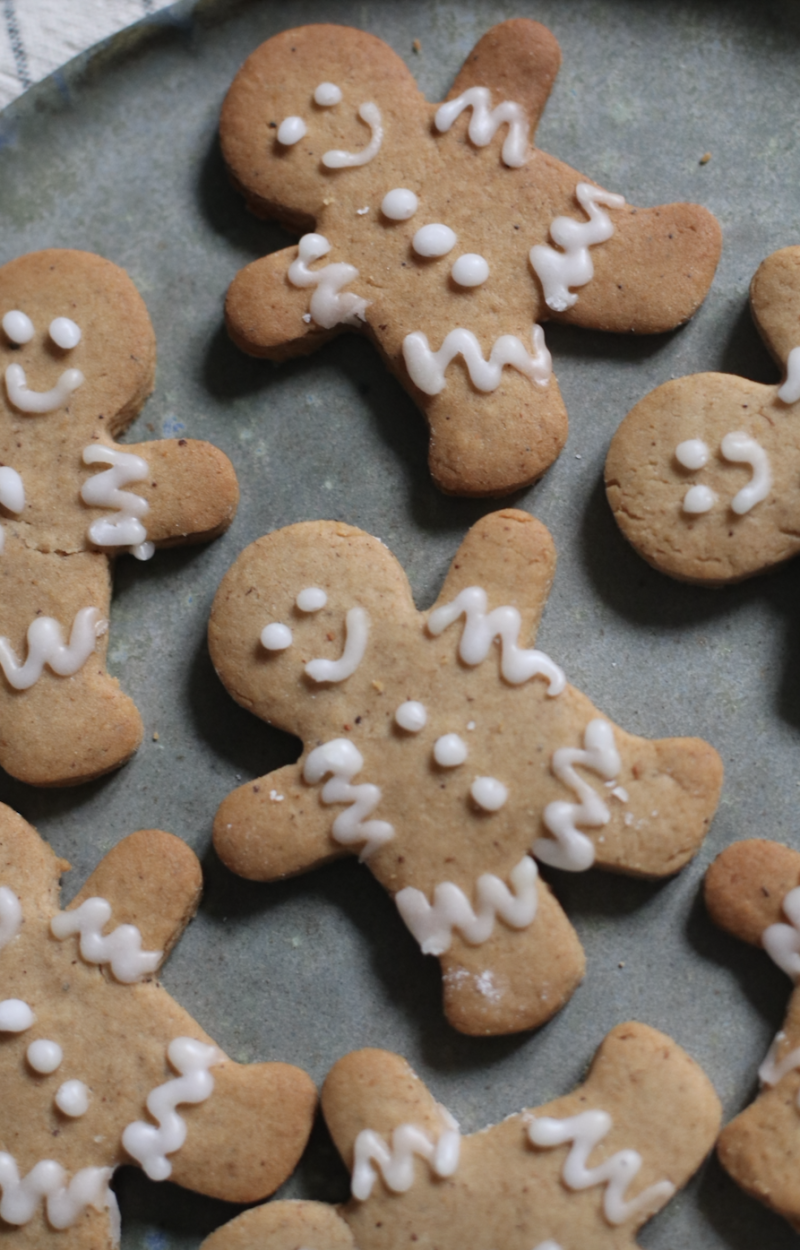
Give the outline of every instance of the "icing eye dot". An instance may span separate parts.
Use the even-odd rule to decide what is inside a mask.
[[[695,485],[688,490],[683,502],[683,511],[689,514],[701,514],[710,511],[716,500],[716,495],[711,489],[703,485]]]
[[[31,341],[35,331],[31,319],[24,313],[18,310],[11,310],[4,315],[2,322],[3,329],[8,338],[15,344],[22,345]]]
[[[452,733],[440,737],[434,744],[433,753],[436,763],[445,768],[456,767],[464,763],[468,755],[468,749],[465,743],[457,734]]]
[[[705,467],[709,458],[709,448],[701,439],[691,439],[680,443],[677,447],[675,453],[676,458],[681,465],[687,469],[695,471]]]
[[[403,729],[410,733],[419,733],[427,723],[427,711],[424,705],[417,701],[406,701],[395,710],[395,722]]]
[[[56,1093],[54,1100],[57,1107],[64,1114],[72,1118],[82,1117],[87,1111],[89,1106],[89,1089],[81,1080],[70,1080],[63,1083]]]
[[[299,592],[296,599],[296,605],[299,610],[308,613],[316,612],[322,609],[327,603],[327,595],[325,591],[318,587],[307,587]]]
[[[57,317],[51,323],[49,329],[50,337],[57,346],[64,350],[69,350],[75,347],[80,343],[82,335],[80,327],[71,319],[64,317]]]
[[[470,789],[472,797],[476,804],[485,811],[494,812],[500,810],[506,802],[508,797],[508,791],[506,786],[496,778],[483,776],[475,778]]]
[[[0,1033],[6,1032],[11,1033],[20,1033],[31,1027],[35,1021],[35,1016],[30,1007],[24,1001],[17,999],[9,999],[0,1002]]]
[[[297,116],[291,116],[284,119],[281,123],[277,132],[278,142],[285,146],[292,146],[301,140],[307,132],[307,128],[303,119]]]
[[[402,221],[409,220],[417,211],[419,204],[418,198],[413,191],[403,188],[396,188],[389,191],[385,196],[381,204],[381,212],[389,219],[395,221]]]
[[[451,275],[456,283],[463,287],[476,287],[485,283],[489,276],[489,267],[485,258],[478,254],[462,254],[454,263],[451,270]]]
[[[282,623],[273,622],[267,625],[261,632],[260,639],[263,647],[269,651],[283,651],[291,646],[293,639],[291,629]]]
[[[315,103],[322,107],[330,107],[336,105],[342,100],[342,94],[341,89],[336,85],[330,82],[323,82],[316,87],[313,97]]]
[[[436,258],[441,257],[449,253],[457,242],[457,236],[453,230],[441,223],[433,223],[422,227],[415,233],[412,242],[413,249],[419,256],[427,258]]]
[[[56,1071],[63,1060],[63,1050],[56,1042],[44,1039],[38,1039],[31,1043],[26,1052],[28,1062],[35,1071],[44,1075],[48,1075]]]

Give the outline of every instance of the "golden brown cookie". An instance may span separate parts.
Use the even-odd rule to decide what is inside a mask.
[[[800,995],[794,988],[785,1021],[758,1072],[762,1090],[754,1102],[725,1127],[718,1142],[718,1154],[725,1169],[745,1191],[785,1217],[800,1232]],[[780,844],[755,838],[734,844],[719,855],[706,874],[705,897],[712,919],[728,932],[754,945],[761,946],[797,986],[800,969],[800,853]]]
[[[350,1228],[333,1207],[322,1203],[307,1201],[280,1201],[249,1210],[220,1228],[202,1243],[200,1250],[302,1250],[357,1250]]]
[[[760,265],[750,285],[751,312],[768,349],[786,372],[784,384],[768,386],[731,375],[710,373],[687,376],[664,383],[642,399],[622,422],[610,446],[605,473],[608,498],[621,531],[643,557],[657,569],[685,581],[712,586],[743,580],[792,556],[800,549],[800,494],[797,487],[800,468],[800,246],[776,251]]]
[[[271,1194],[293,1169],[309,1136],[316,1100],[313,1084],[301,1069],[277,1062],[242,1066],[231,1061],[153,977],[196,909],[201,890],[201,866],[182,840],[155,829],[129,835],[106,856],[65,912],[58,909],[59,875],[68,867],[21,817],[0,804],[0,1240],[12,1250],[111,1250],[119,1215],[108,1183],[116,1166],[137,1162],[153,1180],[167,1179],[210,1196],[247,1203]]]
[[[530,857],[572,872],[598,867],[653,879],[675,873],[696,853],[715,810],[723,769],[715,750],[699,739],[642,740],[610,724],[543,653],[526,646],[538,624],[554,576],[555,554],[548,530],[524,511],[507,510],[488,515],[471,530],[455,557],[436,605],[422,614],[415,609],[404,573],[381,541],[342,523],[312,522],[277,531],[246,547],[221,584],[212,609],[208,639],[214,666],[234,699],[263,719],[295,735],[305,744],[299,762],[240,787],[224,800],[215,818],[215,845],[227,866],[251,879],[275,880],[349,853],[358,853],[392,897],[423,951],[441,957],[446,1015],[455,1028],[474,1034],[515,1032],[542,1024],[564,1004],[582,978],[585,959],[576,935]]]
[[[156,342],[145,305],[125,271],[98,256],[70,250],[47,250],[22,257],[0,268],[0,479],[0,767],[32,785],[62,785],[88,780],[121,765],[138,746],[143,728],[135,706],[105,670],[110,592],[110,558],[125,550],[145,559],[158,547],[208,539],[227,529],[236,511],[238,491],[234,469],[225,455],[207,443],[180,438],[119,447],[114,440],[136,416],[153,387]]]
[[[399,1056],[378,1050],[362,1050],[345,1056],[333,1068],[322,1089],[323,1111],[335,1143],[352,1176],[352,1199],[341,1211],[360,1250],[400,1250],[413,1244],[456,1250],[474,1246],[501,1247],[505,1250],[624,1250],[635,1245],[635,1232],[689,1180],[713,1144],[720,1122],[720,1104],[709,1081],[697,1064],[668,1037],[641,1023],[619,1024],[603,1041],[582,1087],[540,1108],[511,1115],[499,1124],[462,1138],[456,1123]]]
[[[355,29],[320,24],[282,32],[258,47],[239,71],[224,103],[220,129],[222,148],[233,182],[256,214],[274,219],[303,236],[299,244],[251,264],[236,277],[227,295],[226,320],[234,343],[252,355],[281,360],[314,350],[346,328],[366,334],[423,412],[430,428],[430,469],[442,490],[465,495],[502,495],[532,482],[555,460],[567,436],[567,417],[539,324],[547,319],[618,332],[652,333],[671,329],[692,315],[708,291],[721,250],[720,226],[707,210],[686,203],[637,210],[531,144],[561,61],[559,45],[548,29],[526,18],[493,26],[470,53],[443,106],[428,104],[407,67],[380,39]]]

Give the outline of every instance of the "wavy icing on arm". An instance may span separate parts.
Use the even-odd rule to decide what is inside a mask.
[[[13,513],[18,514],[22,512],[25,506],[25,494],[23,481],[19,473],[9,466],[0,466],[0,505]],[[5,535],[4,530],[0,526],[0,554],[3,550]]]
[[[500,641],[501,655],[500,668],[503,678],[511,684],[521,684],[536,676],[543,676],[548,682],[548,694],[555,697],[565,689],[566,681],[563,671],[543,652],[536,649],[522,649],[518,644],[521,621],[519,610],[512,606],[501,606],[487,614],[487,597],[484,588],[475,586],[463,589],[452,602],[434,609],[429,615],[427,626],[429,632],[436,637],[463,615],[465,620],[459,646],[459,656],[468,666],[475,666],[487,658],[492,643],[497,637]]]
[[[0,885],[0,951],[12,941],[19,933],[24,919],[20,902],[16,894],[8,887]]]
[[[597,829],[608,823],[611,814],[600,796],[576,771],[577,766],[590,769],[608,782],[616,779],[621,768],[621,761],[616,748],[613,729],[609,723],[599,718],[591,721],[584,731],[584,749],[561,747],[554,752],[551,763],[552,771],[559,780],[576,794],[579,803],[555,801],[548,804],[543,815],[544,823],[557,840],[538,838],[532,851],[542,862],[569,871],[586,871],[593,863],[596,856],[591,839],[578,831],[577,824]]]
[[[288,281],[298,288],[316,287],[310,302],[310,316],[321,328],[330,329],[339,324],[357,325],[365,320],[365,312],[369,302],[351,292],[342,292],[342,288],[359,278],[359,269],[345,262],[330,263],[319,270],[309,270],[309,264],[328,254],[331,247],[330,242],[321,234],[311,233],[303,236],[298,243],[298,258],[291,263],[288,272]]]
[[[390,1147],[382,1136],[369,1129],[361,1130],[355,1141],[351,1193],[357,1199],[364,1202],[371,1195],[379,1170],[387,1187],[395,1193],[406,1193],[414,1184],[414,1155],[426,1160],[435,1175],[444,1178],[454,1175],[458,1167],[460,1152],[460,1130],[457,1122],[444,1107],[438,1106],[445,1127],[435,1141],[432,1134],[416,1125],[405,1124],[393,1129]]]
[[[762,1085],[772,1087],[776,1085],[790,1072],[800,1068],[800,1046],[789,1052],[779,1061],[776,1055],[782,1044],[786,1039],[786,1034],[780,1030],[771,1044],[766,1056],[758,1071],[758,1076]],[[797,1100],[797,1105],[800,1106],[800,1091]]]
[[[446,386],[445,370],[458,355],[464,358],[471,382],[480,392],[491,393],[499,387],[504,366],[512,367],[538,385],[547,386],[552,373],[552,358],[545,344],[544,335],[540,326],[534,324],[532,328],[533,356],[529,353],[520,339],[511,335],[502,335],[495,340],[488,361],[484,357],[479,341],[472,331],[459,327],[449,332],[438,350],[433,351],[425,334],[418,331],[408,334],[403,341],[403,356],[411,381],[427,395],[438,395]]]
[[[306,664],[305,671],[315,682],[340,682],[353,675],[364,658],[369,634],[369,617],[365,609],[355,606],[348,611],[345,624],[345,647],[339,660],[334,661],[324,658],[313,659]]]
[[[64,643],[61,625],[52,617],[39,617],[32,622],[27,632],[28,655],[24,664],[20,663],[8,639],[0,636],[0,665],[9,684],[16,690],[27,690],[39,680],[46,664],[57,676],[72,676],[81,669],[95,649],[97,638],[106,631],[108,624],[96,607],[80,609],[74,619],[68,645]]]
[[[350,804],[349,808],[337,816],[332,825],[332,837],[345,846],[363,840],[365,844],[358,856],[362,861],[394,837],[394,828],[390,823],[378,820],[366,820],[379,804],[383,793],[377,785],[367,783],[352,785],[352,779],[363,767],[363,756],[349,739],[339,738],[330,741],[312,750],[306,759],[303,770],[304,781],[315,784],[329,777],[322,789],[321,799],[324,804]]]
[[[491,92],[487,87],[474,86],[454,99],[444,103],[438,108],[434,118],[435,127],[441,133],[449,131],[458,116],[467,108],[473,109],[468,129],[469,139],[478,147],[487,146],[503,124],[509,127],[502,146],[502,160],[507,167],[517,168],[525,164],[528,157],[528,137],[530,126],[525,110],[517,103],[506,100],[491,111]]]
[[[147,532],[141,520],[149,511],[149,504],[141,496],[120,489],[125,485],[147,479],[150,471],[147,462],[141,457],[102,445],[92,444],[83,449],[82,459],[85,465],[103,464],[109,466],[106,470],[88,479],[81,488],[81,499],[90,506],[118,509],[119,516],[98,518],[89,527],[88,534],[91,541],[98,547],[127,547],[135,557],[142,560],[148,559],[154,554],[154,545],[147,541]]]
[[[652,1184],[631,1200],[624,1199],[626,1191],[641,1169],[642,1157],[636,1150],[627,1149],[618,1151],[593,1168],[587,1168],[588,1155],[607,1135],[613,1126],[612,1116],[601,1110],[591,1110],[563,1119],[544,1117],[531,1119],[527,1130],[530,1141],[535,1145],[546,1148],[572,1143],[562,1170],[562,1180],[570,1189],[581,1190],[604,1184],[603,1209],[607,1222],[617,1226],[633,1215],[645,1211],[654,1212],[676,1192],[674,1184],[666,1180]]]
[[[322,157],[322,163],[326,168],[333,169],[362,166],[370,162],[377,154],[381,147],[384,134],[381,114],[377,105],[372,102],[365,102],[358,108],[358,115],[371,129],[371,138],[367,145],[358,152],[353,153],[343,150],[329,150]]]
[[[83,1169],[70,1178],[64,1168],[53,1160],[44,1160],[37,1163],[25,1177],[21,1179],[16,1161],[10,1153],[0,1152],[0,1189],[2,1196],[0,1203],[0,1218],[14,1226],[26,1225],[34,1216],[41,1202],[45,1199],[48,1222],[58,1231],[73,1227],[89,1205],[100,1211],[107,1208],[116,1211],[116,1201],[109,1187],[113,1169],[92,1167]]]
[[[800,397],[800,347],[795,347],[790,351],[787,361],[786,379],[777,392],[778,398],[787,404],[794,404]]]
[[[55,386],[47,392],[38,392],[28,388],[26,375],[22,366],[16,363],[8,366],[5,374],[6,388],[9,400],[18,410],[27,414],[42,415],[56,410],[64,405],[75,390],[82,385],[85,379],[79,369],[69,369],[62,372]]]
[[[396,896],[395,901],[402,918],[425,954],[441,955],[451,948],[454,928],[458,930],[470,945],[481,945],[491,937],[498,917],[510,927],[520,929],[529,926],[535,918],[538,904],[537,886],[538,870],[533,860],[527,854],[510,873],[511,889],[497,876],[486,873],[479,878],[476,889],[477,906],[475,911],[465,893],[452,882],[439,883],[434,890],[434,901],[431,905],[422,891],[411,887],[403,888]]]
[[[163,956],[163,951],[143,951],[140,929],[130,924],[119,925],[107,936],[102,936],[102,930],[112,917],[112,908],[105,898],[96,897],[85,900],[78,909],[58,912],[51,920],[51,931],[59,941],[75,934],[80,934],[79,948],[81,956],[86,962],[99,965],[108,964],[116,980],[128,984],[138,981],[144,976],[156,970]]]
[[[607,241],[614,233],[614,224],[599,205],[619,209],[625,205],[624,197],[603,190],[586,183],[579,183],[574,194],[589,218],[589,222],[578,222],[566,216],[557,216],[550,225],[550,236],[563,250],[558,252],[548,244],[536,245],[531,248],[529,255],[531,266],[541,281],[547,306],[554,311],[562,312],[572,307],[579,297],[568,288],[585,285],[593,278],[594,270],[588,247]]]
[[[772,959],[794,982],[800,977],[800,885],[787,893],[782,902],[782,908],[790,923],[778,923],[768,926],[762,934],[761,940],[764,948]]]
[[[183,1036],[170,1042],[167,1052],[168,1060],[180,1076],[152,1089],[146,1101],[147,1109],[158,1124],[158,1128],[141,1121],[132,1122],[123,1130],[122,1143],[128,1154],[138,1162],[151,1180],[158,1181],[165,1180],[171,1175],[172,1165],[166,1156],[177,1151],[185,1142],[187,1130],[185,1121],[176,1113],[179,1104],[197,1104],[206,1101],[214,1090],[214,1080],[208,1068],[224,1061],[224,1056],[217,1048]]]

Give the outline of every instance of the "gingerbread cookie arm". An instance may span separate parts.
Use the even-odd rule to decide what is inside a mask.
[[[284,1200],[247,1211],[220,1228],[202,1243],[200,1250],[295,1250],[299,1247],[312,1247],[316,1250],[356,1250],[352,1232],[333,1207],[323,1203],[301,1200]]]
[[[78,910],[88,899],[102,898],[110,904],[114,925],[133,924],[139,929],[144,949],[161,952],[159,967],[196,912],[202,890],[202,872],[196,855],[182,839],[160,830],[142,830],[127,836],[108,853],[93,872],[66,911]]]
[[[791,246],[773,253],[762,262],[751,281],[750,292],[751,310],[757,327],[767,347],[781,367],[785,367],[793,350],[800,345],[800,246]]]
[[[529,19],[520,18],[506,21],[491,28],[474,47],[459,73],[447,97],[450,101],[476,86],[490,88],[493,103],[505,100],[516,102],[524,109],[531,144],[563,59],[558,41],[546,27]]]
[[[225,303],[225,319],[228,332],[234,343],[249,355],[278,361],[313,352],[347,328],[355,328],[341,323],[327,330],[314,322],[308,312],[309,296],[307,289],[294,286],[288,281],[288,270],[299,254],[297,247],[290,247],[253,262],[238,273],[229,287]]]
[[[115,537],[124,539],[126,535],[113,535],[104,543],[104,533],[96,531],[97,524],[114,527],[126,523],[129,513],[143,525],[147,540],[160,547],[203,542],[216,537],[227,529],[235,516],[239,498],[238,484],[234,468],[227,456],[211,444],[202,440],[170,439],[107,448],[101,443],[86,449],[83,457],[93,471],[84,480],[82,497],[90,517],[89,538],[108,554],[113,554]],[[125,490],[121,491],[112,478],[121,472],[125,479]],[[89,506],[87,497],[93,489],[99,493],[96,507]],[[137,498],[144,499],[145,509],[141,510]],[[141,468],[127,457],[140,459]],[[115,460],[105,458],[108,450]],[[130,466],[130,477],[124,470]]]
[[[116,768],[134,753],[142,737],[142,722],[134,705],[105,670],[110,589],[108,562],[100,553],[44,554],[28,548],[13,535],[7,535],[0,564],[0,594],[4,607],[4,636],[0,644],[0,765],[13,776],[32,785],[68,785],[88,780]],[[81,733],[75,734],[76,714],[80,717]]]
[[[721,1118],[721,1105],[712,1085],[700,1067],[669,1037],[643,1024],[632,1022],[617,1026],[607,1035],[595,1056],[586,1082],[572,1093],[528,1114],[529,1132],[533,1148],[551,1153],[555,1145],[545,1144],[544,1120],[559,1122],[592,1111],[605,1112],[611,1121],[601,1147],[605,1158],[621,1150],[635,1149],[642,1164],[628,1184],[624,1205],[631,1204],[630,1214],[624,1217],[638,1229],[693,1175],[714,1144]],[[562,1149],[564,1159],[573,1148],[574,1135]],[[599,1150],[589,1155],[589,1167],[600,1161]],[[649,1190],[648,1198],[636,1203]]]
[[[704,885],[705,901],[714,922],[731,934],[753,945],[761,946],[764,929],[783,920],[783,901],[788,893],[800,884],[800,853],[781,844],[763,839],[748,839],[734,844],[719,854],[707,871]]]
[[[331,837],[331,827],[336,809],[322,806],[317,791],[304,782],[301,765],[290,765],[267,776],[237,788],[222,801],[214,821],[214,847],[226,866],[239,875],[254,880],[274,880],[293,875],[351,853],[358,849],[339,844]]]
[[[293,1171],[307,1142],[318,1101],[314,1083],[302,1070],[283,1063],[240,1065],[228,1060],[210,1070],[214,1078],[214,1094],[206,1101],[184,1112],[188,1130],[185,1144],[174,1156],[172,1179],[187,1188],[228,1201],[253,1203],[273,1193]]]

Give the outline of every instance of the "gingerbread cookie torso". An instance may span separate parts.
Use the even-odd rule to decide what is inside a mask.
[[[800,977],[800,851],[758,838],[733,844],[720,854],[706,873],[705,899],[713,920],[731,934],[763,949],[794,983],[785,1021],[758,1072],[761,1090],[755,1101],[723,1128],[717,1151],[723,1166],[745,1191],[785,1217],[796,1230],[800,1232],[800,994],[797,988]]]
[[[334,1141],[351,1174],[352,1201],[326,1219],[316,1204],[277,1204],[253,1210],[216,1232],[202,1250],[294,1250],[299,1246],[325,1250],[349,1250],[348,1229],[358,1250],[402,1250],[414,1243],[444,1250],[462,1250],[466,1247],[500,1247],[511,1250],[634,1250],[636,1231],[688,1181],[713,1145],[720,1121],[720,1102],[701,1068],[667,1036],[636,1022],[617,1026],[601,1044],[585,1082],[573,1093],[532,1111],[523,1111],[473,1135],[462,1135],[455,1120],[435,1099],[401,1057],[378,1049],[350,1053],[334,1065],[322,1089],[322,1107]]]
[[[104,669],[111,584],[109,558],[124,550],[146,560],[156,547],[205,540],[225,530],[235,514],[239,494],[234,470],[224,454],[205,442],[175,438],[119,447],[113,440],[134,419],[153,387],[156,342],[144,303],[124,270],[97,256],[67,249],[29,254],[0,268],[0,593],[0,765],[17,778],[35,785],[70,784],[93,778],[122,764],[138,746],[143,729],[137,709]]]
[[[739,581],[774,566],[800,551],[800,331],[800,247],[794,245],[771,254],[753,276],[750,291],[752,316],[771,354],[786,371],[782,385],[765,385],[732,375],[709,373],[674,379],[656,388],[636,405],[621,424],[611,444],[605,470],[607,496],[622,533],[652,566],[680,580],[713,586]]]
[[[430,427],[430,472],[443,491],[469,495],[502,495],[534,481],[556,458],[566,438],[567,418],[539,322],[548,318],[608,331],[649,333],[670,329],[692,316],[711,284],[721,247],[719,225],[708,211],[687,203],[637,210],[531,144],[559,66],[561,53],[553,35],[533,20],[517,19],[492,28],[471,51],[445,103],[437,107],[423,99],[408,68],[380,39],[354,29],[315,25],[278,34],[257,49],[240,69],[223,106],[220,131],[223,153],[234,182],[255,214],[275,219],[303,236],[299,244],[249,265],[232,283],[226,303],[226,321],[233,340],[248,353],[277,360],[311,351],[346,328],[366,333],[423,412]]]
[[[692,857],[702,841],[718,801],[723,769],[715,750],[698,739],[643,740],[610,724],[542,652],[524,645],[537,626],[554,575],[555,555],[549,532],[525,512],[508,510],[488,515],[471,530],[455,557],[437,604],[429,612],[417,612],[403,571],[381,542],[345,524],[315,522],[275,532],[250,545],[228,571],[215,598],[208,632],[213,664],[233,697],[255,714],[302,739],[301,761],[233,791],[222,803],[215,821],[215,845],[226,865],[250,879],[274,880],[356,851],[392,896],[423,951],[441,958],[446,1016],[461,1031],[478,1034],[511,1032],[538,1026],[562,1006],[583,976],[584,958],[578,939],[530,857],[569,872],[596,866],[655,879],[674,873]]]
[[[66,867],[21,817],[0,804],[0,1240],[15,1250],[107,1250],[118,1243],[118,1214],[109,1181],[117,1165],[137,1162],[154,1181],[168,1179],[204,1194],[237,1202],[251,1202],[271,1194],[292,1171],[308,1139],[317,1098],[311,1079],[299,1069],[283,1063],[238,1064],[231,1061],[153,977],[196,910],[202,883],[199,863],[189,847],[175,836],[154,829],[131,834],[107,854],[67,910],[58,910],[58,877]]]

